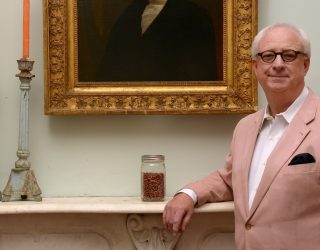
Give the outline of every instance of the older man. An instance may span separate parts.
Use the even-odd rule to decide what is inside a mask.
[[[175,234],[183,232],[188,224],[193,213],[194,204],[200,206],[207,202],[216,202],[234,200],[235,210],[235,233],[237,250],[278,250],[283,249],[312,250],[320,249],[320,166],[318,162],[320,155],[320,99],[309,88],[305,87],[304,79],[310,64],[310,43],[305,33],[301,30],[288,24],[275,24],[264,29],[255,37],[252,48],[253,56],[253,68],[258,80],[264,91],[268,104],[267,108],[250,115],[241,120],[236,127],[233,136],[230,152],[226,158],[225,166],[202,180],[188,185],[167,204],[163,214],[163,220],[168,230]]]

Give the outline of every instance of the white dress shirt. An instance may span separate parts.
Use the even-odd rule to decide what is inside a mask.
[[[276,114],[274,118],[269,114],[268,108],[266,108],[264,118],[261,125],[260,131],[255,147],[251,163],[249,177],[249,210],[253,202],[254,198],[262,177],[268,158],[291,121],[292,121],[295,115],[301,107],[304,101],[308,94],[308,90],[305,86],[303,90],[298,97],[289,107],[286,111],[278,114]]]
[[[141,22],[141,26],[142,34],[146,31],[151,24],[161,11],[165,5],[167,1],[168,0],[149,0],[149,4],[146,6],[144,11],[142,15]]]
[[[260,130],[255,147],[251,163],[249,177],[249,209],[250,209],[263,174],[267,160],[269,156],[290,123],[303,104],[303,103],[309,92],[307,87],[306,86],[298,97],[285,112],[278,114],[273,118],[269,113],[268,107],[265,110],[264,119],[263,119]],[[183,192],[190,196],[196,205],[197,199],[197,195],[193,190],[189,189],[183,189],[178,192]]]

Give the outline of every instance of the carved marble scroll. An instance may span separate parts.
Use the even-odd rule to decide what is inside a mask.
[[[130,236],[137,250],[172,250],[176,244],[180,236],[174,237],[165,229],[158,226],[162,224],[155,222],[152,217],[148,217],[148,220],[145,220],[145,215],[138,215],[134,214],[128,216],[127,221],[127,229]]]

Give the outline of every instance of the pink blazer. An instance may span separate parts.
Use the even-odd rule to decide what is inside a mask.
[[[234,200],[235,208],[235,237],[237,250],[320,250],[320,244],[320,108],[320,99],[309,89],[309,94],[302,107],[298,112],[271,154],[269,158],[263,175],[251,208],[248,208],[248,175],[255,144],[263,117],[265,111],[261,110],[244,118],[239,122],[234,131],[230,152],[227,156],[225,166],[204,179],[188,185],[187,187],[192,189],[197,193],[199,206],[207,202],[214,202]],[[303,158],[299,165],[288,165],[295,156],[302,153],[309,153],[315,158],[315,163],[304,163]]]

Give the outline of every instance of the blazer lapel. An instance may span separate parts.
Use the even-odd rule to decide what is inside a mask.
[[[257,138],[260,130],[264,115],[264,110],[260,110],[258,115],[256,116],[254,121],[253,126],[250,126],[244,136],[243,140],[245,144],[243,148],[244,150],[243,154],[244,158],[241,165],[242,190],[243,198],[244,210],[246,214],[246,217],[249,213],[249,209],[248,204],[249,200],[248,193],[249,195],[248,187],[249,179],[248,181],[249,175],[250,167],[254,150]]]
[[[304,104],[288,127],[284,134],[270,155],[259,186],[252,205],[250,212],[249,219],[254,213],[264,197],[273,181],[281,169],[296,150],[310,131],[308,124],[314,119],[317,107],[317,100],[313,92],[309,90],[310,92]]]

